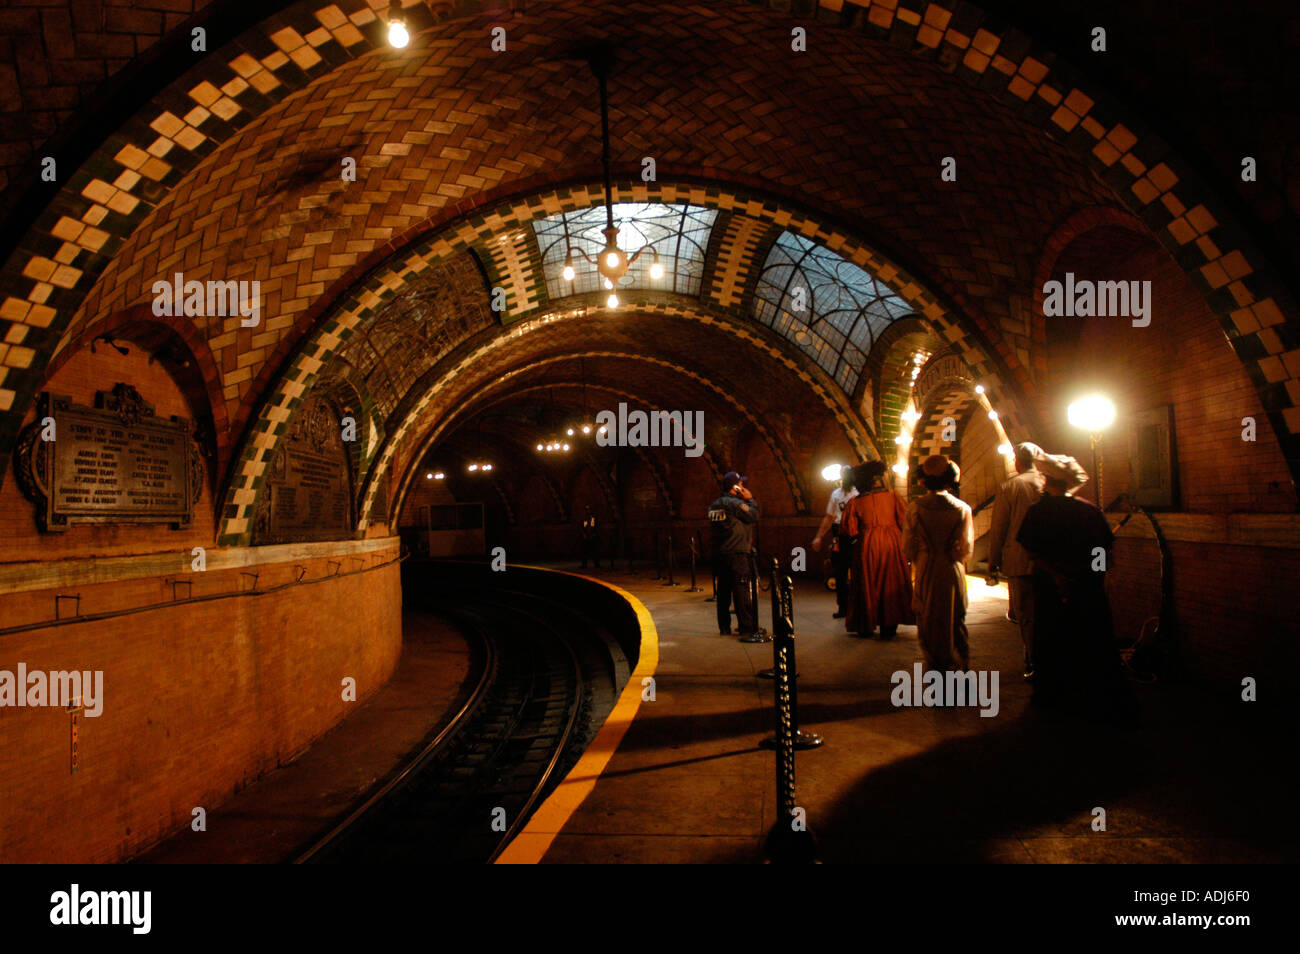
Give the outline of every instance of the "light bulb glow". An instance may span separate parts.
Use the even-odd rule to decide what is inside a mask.
[[[404,23],[399,19],[395,19],[390,21],[388,29],[388,41],[392,47],[399,49],[406,47],[409,42],[409,34]]]
[[[826,466],[821,470],[821,475],[824,480],[831,482],[838,482],[841,478],[842,464],[835,463]]]
[[[1003,456],[1011,456],[1013,452],[1012,444],[1007,443],[999,444],[997,449],[999,454]]]
[[[897,463],[890,469],[896,474],[900,476],[905,476],[907,472],[907,465],[901,463]]]
[[[988,413],[988,418],[992,421],[998,420],[998,413],[994,410],[990,410]]]
[[[575,432],[573,428],[568,428],[566,432],[567,436],[572,436],[576,433]]]
[[[898,445],[910,445],[912,439],[910,435],[905,434],[901,434],[895,437],[894,442]]]
[[[591,425],[583,425],[582,430],[582,434],[590,434],[591,430]]]
[[[1069,405],[1067,415],[1070,424],[1092,433],[1097,433],[1107,428],[1114,422],[1116,415],[1115,405],[1103,395],[1093,393]]]
[[[570,446],[568,443],[564,443],[563,446],[563,450],[567,452],[568,451],[570,450]]]
[[[658,280],[662,278],[665,272],[664,267],[660,262],[654,262],[650,268],[650,277],[654,280]]]
[[[485,464],[481,467],[483,471],[490,471],[494,468],[492,464]]]
[[[471,472],[478,471],[478,464],[470,464],[467,469]]]
[[[431,472],[426,474],[426,479],[433,479],[433,475]]]
[[[611,293],[608,298],[606,303],[609,308],[614,309],[618,308],[620,303],[617,294]]]
[[[539,443],[536,447],[537,451],[539,451],[539,452],[543,450],[543,445]]]
[[[609,268],[616,268],[620,265],[621,258],[619,253],[615,251],[610,251],[606,257],[606,263]]]
[[[983,395],[985,392],[985,387],[982,385],[976,385],[975,389],[975,393]]]
[[[573,281],[576,273],[574,267],[570,264],[566,264],[562,272],[562,276],[565,281]]]
[[[438,472],[434,474],[434,480],[441,480],[445,479],[445,474],[442,472]]]

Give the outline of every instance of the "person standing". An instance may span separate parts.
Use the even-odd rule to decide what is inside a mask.
[[[1037,668],[1034,683],[1034,701],[1040,704],[1062,705],[1105,718],[1131,719],[1136,713],[1136,701],[1114,641],[1113,620],[1105,587],[1105,574],[1115,537],[1104,514],[1090,502],[1068,495],[1076,473],[1061,460],[1077,465],[1071,457],[1037,461],[1044,474],[1044,497],[1027,511],[1017,537],[1032,557]]]
[[[600,568],[599,546],[600,542],[598,521],[592,507],[588,505],[581,525],[582,547],[582,568],[586,570],[589,558],[593,562],[595,568]]]
[[[730,606],[735,602],[739,638],[743,641],[754,641],[757,633],[757,617],[750,586],[752,572],[750,555],[753,544],[754,529],[759,517],[758,503],[743,483],[748,479],[735,471],[728,471],[722,479],[723,494],[711,504],[708,513],[711,530],[711,549],[717,581],[716,608],[720,635],[730,635]]]
[[[831,491],[824,518],[812,543],[813,550],[820,552],[829,530],[831,542],[830,556],[835,582],[837,610],[832,614],[834,619],[845,618],[848,601],[848,574],[851,558],[851,548],[849,539],[842,531],[842,514],[848,502],[856,496],[857,492],[852,483],[853,468],[844,465],[841,469],[841,483]]]
[[[971,507],[953,495],[960,475],[959,466],[944,455],[933,455],[922,462],[920,478],[928,493],[908,506],[904,519],[903,552],[914,565],[914,605],[917,618],[918,636],[927,670],[967,670],[969,666],[969,642],[966,624],[967,597],[965,565],[973,550],[974,532]]]
[[[1016,539],[1025,514],[1042,497],[1043,475],[1035,468],[1035,458],[1043,453],[1037,445],[1026,442],[1015,447],[1015,467],[1017,474],[1002,483],[996,493],[989,535],[988,569],[990,586],[996,584],[1000,573],[1007,577],[1010,615],[1019,627],[1024,651],[1024,676],[1029,679],[1034,671],[1033,632],[1034,615],[1032,598],[1031,567],[1028,554]]]
[[[881,639],[893,639],[900,624],[915,624],[912,585],[908,564],[901,544],[906,510],[902,499],[884,483],[885,465],[882,461],[869,461],[852,470],[856,494],[844,509],[843,532],[852,539],[852,581],[846,629],[865,637],[879,624]]]

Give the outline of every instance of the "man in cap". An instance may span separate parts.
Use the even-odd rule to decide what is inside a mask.
[[[744,485],[747,478],[734,471],[728,471],[722,479],[722,495],[711,504],[708,513],[711,529],[711,546],[718,583],[716,605],[720,634],[730,635],[730,607],[734,598],[740,640],[754,642],[757,632],[756,609],[752,602],[750,586],[751,574],[750,554],[753,544],[753,532],[759,516],[759,508],[751,493]]]

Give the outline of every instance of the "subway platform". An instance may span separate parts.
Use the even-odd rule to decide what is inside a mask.
[[[892,673],[911,669],[921,658],[913,627],[903,627],[891,642],[848,636],[834,613],[834,594],[812,581],[795,585],[799,726],[824,737],[824,746],[797,753],[797,798],[826,863],[904,862],[1101,863],[1279,862],[1295,856],[1295,821],[1268,772],[1277,749],[1256,710],[1228,694],[1216,698],[1189,684],[1138,686],[1142,719],[1137,728],[1111,728],[1037,710],[1022,672],[1019,633],[1006,618],[1007,590],[970,577],[971,668],[1000,671],[998,715],[983,718],[977,708],[896,707],[891,703]],[[652,573],[608,569],[588,574],[622,589],[646,606],[658,635],[653,701],[643,701],[595,778],[579,765],[501,860],[519,862],[760,863],[767,832],[777,820],[774,754],[759,743],[773,733],[773,684],[755,673],[772,665],[772,644],[744,644],[718,634],[707,578],[699,594],[652,579]],[[770,629],[770,594],[760,592],[760,623]],[[1212,759],[1223,771],[1205,770]]]
[[[999,671],[997,713],[985,718],[978,708],[895,707],[891,677],[921,661],[913,627],[903,627],[891,642],[848,636],[833,617],[834,594],[810,580],[795,584],[799,724],[824,738],[824,746],[797,753],[797,798],[825,863],[1281,862],[1295,856],[1295,826],[1281,792],[1268,784],[1269,760],[1278,749],[1254,710],[1190,685],[1140,685],[1141,725],[1127,730],[1086,723],[1033,708],[1021,670],[1019,633],[1006,619],[1006,589],[970,577],[971,668]],[[593,745],[502,855],[501,863],[763,863],[765,835],[777,820],[774,753],[759,744],[773,733],[773,683],[755,674],[772,664],[772,647],[718,635],[707,578],[700,593],[688,593],[689,579],[669,588],[649,570],[581,571],[567,563],[548,566],[618,588],[641,612],[645,639],[640,665]],[[144,863],[271,863],[291,861],[393,775],[452,718],[470,693],[476,668],[464,638],[455,628],[423,613],[407,611],[402,655],[391,680],[351,716],[290,763],[253,783],[208,814],[206,832],[182,831],[135,860]],[[770,593],[760,593],[760,624],[770,629]],[[1098,808],[1105,811],[1105,830],[1095,830]]]

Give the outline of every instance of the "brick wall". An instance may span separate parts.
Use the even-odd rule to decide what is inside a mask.
[[[0,861],[110,862],[123,859],[189,822],[194,806],[212,809],[241,786],[291,759],[356,706],[342,700],[341,679],[355,678],[358,703],[373,694],[390,675],[401,648],[400,583],[393,545],[347,543],[243,551],[215,549],[211,487],[205,484],[192,527],[75,525],[64,533],[44,534],[37,529],[34,505],[22,496],[11,471],[0,490],[0,629],[33,625],[33,630],[0,634],[0,670],[103,670],[105,701],[101,717],[80,719],[80,771],[70,772],[70,716],[58,708],[3,708],[0,715]],[[44,387],[86,405],[117,381],[132,383],[159,415],[197,416],[178,386],[143,349],[128,342],[126,357],[104,344],[71,356]],[[191,549],[205,546],[209,569],[191,572]],[[89,620],[50,626],[38,625],[75,612]],[[148,606],[145,611],[94,619]]]
[[[0,716],[0,862],[112,862],[124,859],[189,823],[195,805],[210,810],[249,782],[293,758],[378,689],[391,674],[400,650],[400,583],[397,565],[329,580],[329,559],[302,561],[308,579],[327,578],[323,583],[292,586],[275,593],[196,602],[106,619],[0,635],[0,669],[14,672],[21,661],[31,670],[103,670],[104,712],[97,718],[80,717],[79,772],[70,772],[70,716],[59,708],[6,708]],[[162,582],[156,578],[82,589],[84,614],[157,593]],[[52,617],[53,589],[0,597],[0,615],[8,626],[31,617],[38,608]],[[289,582],[295,574],[294,563],[259,567],[259,588]],[[203,591],[239,590],[239,571],[203,574]],[[355,678],[357,703],[342,701],[343,678]]]
[[[1116,402],[1120,418],[1103,439],[1103,493],[1109,501],[1129,485],[1127,414],[1166,404],[1172,404],[1180,496],[1176,514],[1274,513],[1296,515],[1297,501],[1286,466],[1256,392],[1214,317],[1169,255],[1152,244],[1134,244],[1113,232],[1087,237],[1065,250],[1052,275],[1059,280],[1070,270],[1081,280],[1152,280],[1153,308],[1150,327],[1135,328],[1124,318],[1049,319],[1049,415],[1055,426],[1047,449],[1073,454],[1092,471],[1088,438],[1066,424],[1067,402],[1089,389],[1105,392]],[[1292,604],[1295,579],[1300,579],[1300,550],[1240,544],[1210,538],[1171,541],[1172,571],[1184,661],[1191,673],[1236,683],[1246,666],[1295,661],[1295,623],[1283,609]],[[1121,635],[1134,636],[1143,620],[1159,611],[1159,556],[1147,520],[1134,517],[1116,548],[1108,583]],[[1257,441],[1243,442],[1241,420],[1248,415],[1257,419]],[[1156,512],[1155,519],[1176,524],[1177,517]],[[1091,500],[1091,484],[1082,493]]]
[[[0,12],[0,193],[35,155],[37,150],[73,112],[84,105],[99,86],[196,11],[207,5],[207,0],[78,0],[65,4],[43,0],[7,0]]]

